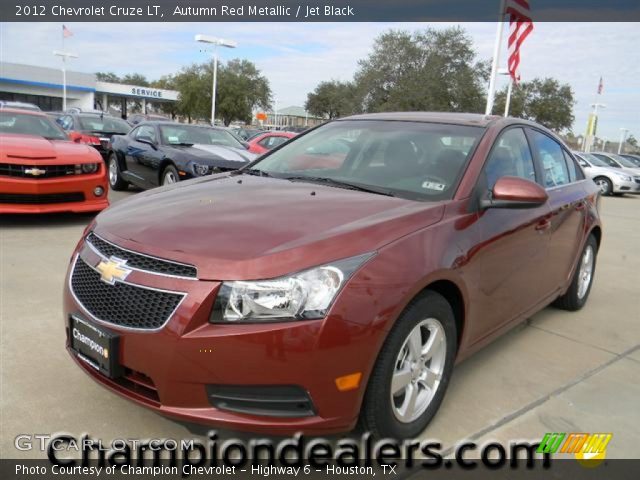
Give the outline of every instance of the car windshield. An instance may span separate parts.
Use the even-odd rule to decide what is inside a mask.
[[[625,155],[624,158],[625,158],[631,162],[637,167],[640,167],[640,158],[628,155]]]
[[[610,165],[605,162],[597,157],[589,153],[580,153],[577,155],[587,161],[593,166],[600,167],[609,167]]]
[[[60,128],[47,116],[17,113],[4,111],[0,111],[0,133],[8,133],[29,135],[40,136],[48,139],[59,140],[66,140],[67,136],[64,131]]]
[[[99,132],[106,132],[120,134],[126,134],[131,128],[129,124],[123,120],[118,118],[105,115],[79,115],[78,118],[81,129],[84,130]]]
[[[196,144],[213,145],[217,145],[234,148],[244,149],[244,146],[232,134],[225,130],[221,129],[207,127],[176,124],[177,125],[164,125],[160,127],[162,139],[162,143],[168,145],[191,145]]]
[[[616,154],[609,154],[610,156],[624,167],[629,168],[637,168],[637,166],[631,161],[626,158]]]
[[[344,120],[329,123],[295,139],[253,165],[249,172],[264,174],[296,181],[304,181],[338,187],[356,189],[416,200],[435,201],[452,198],[469,156],[485,129],[478,127],[417,122],[366,120]]]

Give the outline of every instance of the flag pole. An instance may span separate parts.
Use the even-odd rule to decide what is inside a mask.
[[[505,7],[505,0],[500,0],[500,9],[495,42],[494,47],[493,57],[490,80],[489,83],[486,107],[485,115],[491,115],[495,97],[496,80],[503,32]]]

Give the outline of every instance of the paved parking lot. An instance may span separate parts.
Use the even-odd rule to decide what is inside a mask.
[[[614,432],[608,451],[608,458],[640,458],[640,216],[640,196],[602,199],[604,234],[592,295],[585,309],[574,314],[548,308],[460,365],[456,370],[441,412],[423,435],[450,446],[463,439],[478,441],[539,440],[546,431]],[[113,438],[194,438],[184,425],[164,418],[120,398],[95,384],[72,362],[65,351],[61,304],[63,280],[70,254],[90,216],[60,215],[50,216],[0,218],[0,245],[1,431],[0,456],[4,458],[45,458],[38,452],[18,452],[13,445],[16,434],[47,434],[65,432],[77,436],[86,433],[107,443]],[[113,202],[135,192],[112,193]],[[221,437],[238,435],[224,431]]]

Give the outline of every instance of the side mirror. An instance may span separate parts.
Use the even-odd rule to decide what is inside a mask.
[[[245,141],[241,141],[242,144],[247,151],[248,149],[249,151],[250,147],[249,143]]]
[[[545,204],[548,199],[546,191],[539,184],[519,177],[505,176],[498,179],[494,186],[493,190],[489,195],[489,197],[481,200],[480,204],[483,209],[494,208],[534,208]]]
[[[147,144],[154,148],[155,149],[157,149],[155,143],[151,137],[143,136],[136,138],[136,141]]]

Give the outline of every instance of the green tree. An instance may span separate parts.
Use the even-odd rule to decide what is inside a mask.
[[[174,75],[166,75],[157,80],[151,82],[150,86],[154,88],[169,90],[176,90],[176,83]],[[179,113],[178,106],[177,102],[169,101],[164,101],[160,102],[157,102],[154,104],[159,111],[169,115],[173,118]]]
[[[573,107],[575,103],[574,94],[569,84],[560,84],[558,80],[552,78],[535,79],[529,82],[523,82],[513,88],[510,105],[509,115],[535,121],[560,134],[570,129],[574,120]],[[494,112],[503,112],[506,99],[507,87],[496,93]]]
[[[121,83],[119,76],[112,72],[98,72],[94,75],[96,75],[96,79],[99,81],[113,83]]]
[[[342,82],[335,80],[320,83],[315,90],[307,95],[307,99],[305,103],[305,109],[312,114],[323,118],[327,117],[331,119],[358,112],[358,104],[356,86],[350,82]]]
[[[240,120],[250,124],[253,111],[258,108],[263,109],[269,109],[271,100],[271,91],[268,79],[262,75],[253,63],[247,60],[234,59],[223,65],[219,65],[218,72],[216,98],[216,111],[217,117],[221,118],[226,126],[235,120]],[[207,80],[210,86],[212,82],[212,70],[211,65],[207,65]],[[209,93],[208,97],[210,102],[211,94]]]
[[[488,63],[477,61],[471,38],[459,27],[440,30],[430,29],[414,33],[392,30],[381,35],[375,41],[372,54],[360,61],[355,81],[363,110],[367,112],[401,110],[407,111],[418,110],[482,112],[485,102],[485,86],[488,75]]]
[[[193,64],[182,69],[173,79],[174,88],[179,92],[179,99],[176,106],[176,113],[185,116],[190,122],[193,118],[202,119],[207,118],[210,107],[211,91],[211,85],[208,81],[204,65]]]
[[[150,84],[145,75],[137,73],[133,73],[131,74],[125,74],[121,79],[120,83],[132,85],[148,87]]]
[[[630,151],[633,152],[639,152],[640,150],[638,147],[638,142],[634,135],[630,134],[626,140],[626,144],[630,147]]]

